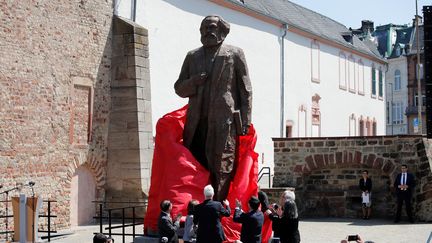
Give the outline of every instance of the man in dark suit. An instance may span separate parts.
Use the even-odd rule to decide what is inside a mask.
[[[220,243],[226,240],[220,220],[220,216],[230,217],[230,210],[229,203],[226,199],[223,202],[225,206],[224,208],[221,203],[217,201],[213,201],[212,199],[214,195],[214,190],[211,185],[207,185],[204,190],[205,201],[198,205],[196,207],[193,220],[194,224],[198,224],[197,237],[197,243]]]
[[[236,200],[236,205],[234,217],[233,221],[242,224],[241,235],[241,239],[240,239],[242,243],[261,243],[261,236],[262,228],[264,220],[264,216],[262,212],[258,210],[260,203],[259,199],[255,197],[251,197],[248,203],[250,210],[248,213],[244,213],[241,209],[241,204],[239,200]]]
[[[181,214],[177,215],[176,220],[175,222],[172,221],[170,213],[171,213],[172,208],[172,204],[169,200],[165,200],[160,203],[161,213],[159,217],[158,223],[158,227],[160,238],[160,242],[177,243],[179,243],[177,232],[177,230],[180,226],[180,222]]]
[[[185,58],[179,77],[174,86],[176,94],[184,98],[189,98],[187,114],[183,135],[183,145],[189,149],[194,156],[210,173],[211,183],[215,191],[215,200],[220,201],[224,200],[227,196],[232,178],[234,174],[234,164],[236,152],[237,135],[246,135],[251,124],[252,90],[244,54],[240,48],[222,44],[229,31],[231,26],[219,16],[210,15],[204,18],[200,27],[202,47],[190,51]]]
[[[405,201],[406,212],[410,222],[413,223],[414,221],[412,214],[411,207],[411,199],[415,184],[414,176],[410,173],[406,172],[408,171],[407,165],[403,164],[401,167],[401,173],[398,174],[394,182],[394,187],[396,188],[397,198],[397,210],[396,214],[395,223],[399,222],[401,214],[402,205]]]

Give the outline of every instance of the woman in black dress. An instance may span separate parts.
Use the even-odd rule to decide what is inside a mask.
[[[295,201],[291,200],[287,200],[284,205],[282,219],[281,217],[280,224],[280,235],[281,243],[299,243],[300,241],[300,236],[298,228],[299,223],[297,206],[296,205]]]

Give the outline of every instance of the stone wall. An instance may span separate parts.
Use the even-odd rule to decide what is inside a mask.
[[[147,30],[126,19],[115,17],[113,23],[113,52],[112,71],[113,77],[111,88],[112,107],[110,117],[108,153],[109,161],[108,167],[107,194],[107,201],[113,201],[143,202],[147,198],[150,182],[151,163],[153,154],[153,139],[151,117],[150,88],[148,39]],[[121,207],[117,203],[114,207]]]
[[[367,169],[373,181],[373,213],[375,217],[392,217],[395,211],[395,198],[393,185],[394,179],[399,172],[401,164],[407,164],[410,171],[415,175],[417,184],[413,199],[414,210],[418,219],[424,221],[432,221],[432,173],[430,161],[432,157],[428,157],[426,153],[432,153],[431,146],[432,142],[419,136],[381,136],[379,137],[347,137],[325,138],[274,138],[274,144],[275,162],[273,187],[295,187],[297,197],[303,216],[312,217],[322,216],[339,217],[357,217],[361,211],[360,191],[358,187],[358,182],[361,177],[361,170]]]
[[[0,15],[2,19],[0,27],[0,182],[4,189],[15,187],[16,183],[25,183],[31,180],[36,182],[35,189],[36,195],[56,200],[53,213],[59,217],[54,219],[55,229],[60,229],[69,226],[70,188],[71,178],[77,167],[85,166],[94,174],[97,185],[96,199],[103,199],[105,192],[109,117],[111,102],[110,92],[111,72],[111,31],[113,10],[112,1],[100,0],[84,0],[78,1],[58,0],[19,1],[7,0],[0,3]],[[30,189],[26,187],[21,191],[30,196]],[[0,213],[4,214],[4,203],[0,203]],[[4,219],[0,223],[0,231],[4,230]],[[16,191],[10,195],[17,195]]]

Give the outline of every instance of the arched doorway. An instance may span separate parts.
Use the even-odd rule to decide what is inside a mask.
[[[70,214],[71,226],[85,225],[93,221],[93,217],[95,214],[95,206],[93,202],[96,197],[96,181],[94,176],[90,170],[84,166],[79,166],[76,170],[72,177],[71,184],[71,193],[70,210]]]

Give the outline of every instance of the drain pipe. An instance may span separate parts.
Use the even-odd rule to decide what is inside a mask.
[[[133,6],[132,17],[132,21],[136,22],[136,17],[137,9],[136,11],[137,4],[137,0],[133,0]]]
[[[284,80],[285,66],[285,58],[284,51],[285,53],[284,46],[284,40],[287,33],[288,26],[286,23],[282,25],[282,29],[283,33],[281,37],[280,66],[280,138],[285,137],[283,136],[284,128],[284,86],[285,78]]]

